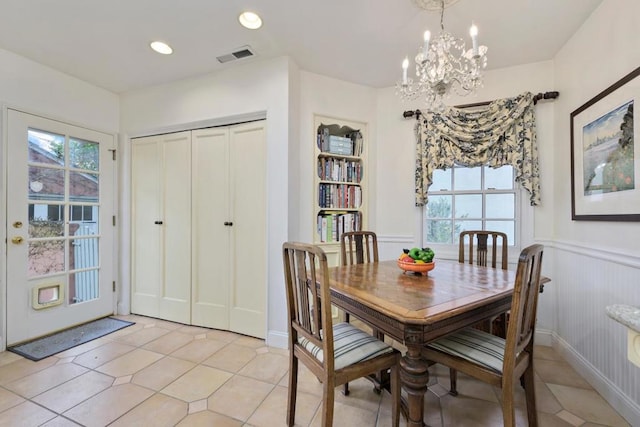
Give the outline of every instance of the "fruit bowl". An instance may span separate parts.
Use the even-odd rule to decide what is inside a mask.
[[[425,263],[416,263],[404,262],[400,260],[397,260],[397,264],[399,268],[406,272],[412,272],[422,274],[426,274],[430,271],[435,267],[435,262]]]

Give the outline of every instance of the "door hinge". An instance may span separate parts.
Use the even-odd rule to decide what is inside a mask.
[[[116,283],[114,280],[112,283],[112,288],[113,292],[116,292]]]
[[[108,151],[111,151],[112,155],[112,160],[115,161],[116,159],[116,149],[108,149]]]
[[[116,226],[116,217],[114,214],[112,217],[112,225],[115,226]]]

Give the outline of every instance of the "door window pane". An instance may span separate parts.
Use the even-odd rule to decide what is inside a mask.
[[[65,265],[64,250],[65,240],[39,240],[37,241],[30,241],[28,245],[28,278],[55,273],[63,272]]]
[[[29,199],[48,200],[63,200],[64,196],[64,191],[65,177],[64,170],[33,166],[29,166],[28,195]]]
[[[64,136],[34,129],[28,129],[28,161],[34,163],[64,165],[64,148],[65,138]]]
[[[486,197],[486,218],[504,218],[513,219],[515,216],[515,198],[514,194],[511,193],[507,194],[488,194]]]
[[[69,274],[69,296],[68,298],[69,304],[73,304],[93,300],[99,298],[99,284],[98,269],[92,269],[92,270],[77,272]]]
[[[71,213],[70,217],[71,221],[88,222],[92,222],[94,218],[98,218],[97,214],[98,208],[97,206],[75,205],[71,205]],[[95,208],[95,213],[93,212]]]
[[[472,195],[455,195],[455,218],[472,218],[476,219],[478,218],[482,218],[482,194],[476,194]]]
[[[477,190],[481,189],[481,167],[468,168],[462,167],[455,167],[454,170],[454,188],[456,191],[469,190]]]
[[[485,167],[485,189],[513,189],[513,170],[512,166],[503,166],[496,169],[488,167]]]
[[[69,199],[72,201],[76,201],[97,202],[98,200],[99,186],[98,175],[94,174],[81,173],[77,172],[70,172],[70,178]]]
[[[69,224],[69,236],[94,236],[98,234],[98,224],[95,222],[73,222]]]
[[[29,238],[59,237],[64,235],[64,224],[65,220],[64,213],[64,206],[59,204],[29,204]]]
[[[69,269],[72,270],[86,269],[98,266],[98,238],[80,238],[76,239],[71,239],[69,247]]]
[[[98,171],[99,167],[99,147],[98,143],[72,138],[70,138],[69,147],[70,167],[94,171]]]

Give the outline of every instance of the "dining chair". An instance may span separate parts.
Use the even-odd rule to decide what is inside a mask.
[[[344,233],[340,236],[341,250],[341,265],[345,266],[348,265],[361,264],[379,261],[377,239],[376,233],[371,231],[354,231]],[[387,381],[382,372],[374,377],[370,378],[374,385],[376,392],[380,393],[384,383]],[[372,328],[372,335],[384,342],[384,334]],[[344,396],[349,394],[349,384],[345,382],[343,392]],[[350,322],[350,313],[344,312],[344,322]]]
[[[374,262],[378,262],[378,250],[376,233],[371,231],[355,231],[353,232],[346,232],[341,235],[341,265],[347,265],[360,264]]]
[[[362,377],[374,374],[382,370],[390,370],[392,406],[392,421],[394,427],[399,426],[400,395],[399,362],[400,354],[396,349],[348,323],[332,323],[327,255],[319,246],[286,241],[283,245],[283,254],[288,316],[289,347],[290,359],[287,422],[287,426],[293,426],[295,421],[298,369],[299,360],[316,376],[323,386],[323,400],[322,423],[324,427],[332,426],[333,418],[335,387]]]
[[[468,230],[460,233],[459,238],[459,252],[458,261],[461,263],[466,263],[495,268],[499,267],[504,270],[508,269],[508,242],[507,235],[503,232],[484,230]],[[508,316],[507,312],[481,323],[479,327],[500,337],[505,338]],[[500,248],[500,252],[498,255],[498,248]]]
[[[540,276],[543,253],[543,245],[534,244],[522,250],[518,263],[511,307],[511,318],[507,328],[507,335],[505,339],[471,327],[466,328],[429,343],[423,348],[423,356],[430,361],[441,364],[502,389],[503,422],[505,427],[515,427],[514,394],[515,384],[522,376],[524,384],[529,427],[537,426],[537,419],[534,383],[534,341],[537,305],[540,285]]]
[[[469,230],[460,232],[459,239],[459,253],[458,262],[480,265],[485,267],[489,265],[488,261],[490,258],[492,268],[497,268],[498,264],[498,247],[501,247],[500,258],[500,268],[505,270],[508,269],[508,242],[507,235],[503,232],[484,230]]]

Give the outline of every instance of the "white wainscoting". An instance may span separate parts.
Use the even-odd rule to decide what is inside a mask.
[[[605,306],[613,304],[625,304],[640,306],[640,257],[600,248],[596,251],[592,247],[572,241],[543,242],[549,249],[545,251],[545,259],[553,258],[552,282],[549,290],[553,290],[557,318],[552,333],[552,344],[565,358],[631,425],[640,426],[640,369],[627,360],[627,328],[605,315]]]

